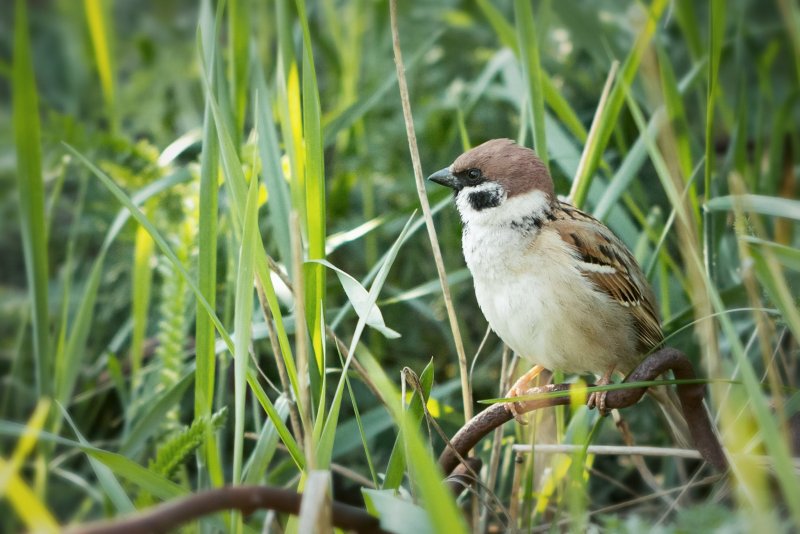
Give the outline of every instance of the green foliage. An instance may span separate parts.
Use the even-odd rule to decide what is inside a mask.
[[[515,462],[514,443],[609,444],[631,439],[642,445],[670,446],[670,437],[647,403],[623,411],[630,435],[583,409],[540,412],[525,429],[509,424],[475,448],[484,465],[476,524],[465,496],[452,499],[433,460],[444,445],[416,390],[398,394],[405,366],[418,373],[429,412],[445,435],[452,436],[464,419],[457,359],[436,271],[420,217],[397,89],[387,3],[358,0],[115,2],[17,2],[0,4],[0,125],[0,191],[0,531],[35,530],[134,513],[137,508],[223,484],[264,483],[302,492],[313,470],[331,470],[333,498],[369,508],[388,530],[547,529],[654,531],[785,529],[800,528],[800,481],[790,445],[798,403],[800,244],[797,172],[800,150],[800,8],[792,2],[655,0],[602,3],[559,1],[398,2],[400,35],[423,168],[441,169],[466,147],[494,137],[513,137],[538,150],[548,163],[559,191],[608,224],[637,255],[657,293],[667,341],[686,352],[709,387],[708,403],[735,469],[721,482],[700,464],[578,454],[528,455]],[[429,191],[467,357],[475,400],[502,397],[502,350],[476,305],[460,249],[460,224],[445,191]],[[200,529],[291,529],[288,519],[221,515],[201,521]]]
[[[159,262],[159,270],[162,276],[159,312],[160,316],[156,336],[157,345],[154,356],[159,369],[156,384],[148,389],[157,394],[174,386],[178,381],[182,373],[186,340],[187,324],[190,319],[187,313],[189,292],[186,282],[167,260]],[[192,232],[188,225],[183,225],[177,237],[176,254],[180,262],[188,267],[189,255],[194,243]],[[164,422],[166,428],[177,423],[179,415],[177,407],[167,414]],[[140,398],[146,398],[150,395],[140,395]]]
[[[148,469],[158,475],[172,479],[176,471],[201,444],[206,433],[213,433],[224,426],[227,416],[227,408],[223,408],[209,418],[198,418],[188,427],[176,430],[157,447],[155,457],[148,462]],[[152,499],[149,493],[142,491],[137,499],[137,507],[142,507],[151,503]]]

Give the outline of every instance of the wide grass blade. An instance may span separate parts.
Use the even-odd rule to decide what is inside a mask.
[[[8,477],[7,487],[3,493],[23,522],[31,532],[42,533],[55,533],[60,531],[59,525],[46,506],[39,498],[33,490],[28,486],[7,461],[0,457],[0,476]]]
[[[37,89],[34,74],[30,43],[26,4],[25,0],[17,0],[15,6],[13,77],[13,121],[17,160],[17,183],[19,195],[23,251],[32,312],[33,340],[33,364],[35,368],[36,386],[39,397],[53,392],[52,365],[50,342],[48,302],[48,259],[44,189],[42,173],[41,139]]]
[[[262,173],[264,184],[268,192],[267,215],[271,224],[272,236],[278,251],[280,260],[285,264],[288,272],[292,272],[290,235],[288,222],[291,209],[291,194],[284,176],[281,160],[280,144],[274,121],[271,114],[271,107],[270,94],[261,64],[255,61],[254,70],[254,82],[255,86],[253,96],[258,148],[262,167]]]
[[[51,402],[46,399],[42,399],[38,403],[33,413],[26,424],[24,433],[20,438],[16,447],[6,465],[0,468],[0,495],[5,495],[8,490],[8,485],[12,478],[16,476],[19,470],[34,447],[37,441],[38,435],[41,431],[45,423],[50,408]]]
[[[138,226],[135,234],[133,270],[132,277],[131,298],[132,302],[131,317],[133,324],[130,354],[131,370],[131,399],[135,397],[141,378],[140,374],[143,354],[145,337],[148,321],[153,273],[152,264],[154,260],[155,243],[144,228]]]
[[[416,423],[417,428],[421,422],[425,412],[423,404],[429,397],[434,378],[434,371],[433,360],[431,360],[420,375],[419,380],[422,392],[415,390],[410,402],[406,409],[409,420]],[[402,434],[397,437],[388,461],[382,488],[387,489],[397,490],[402,482],[407,464],[405,457],[403,436]]]
[[[234,418],[235,422],[232,479],[235,484],[241,483],[242,479],[244,433],[245,411],[246,376],[249,360],[252,325],[255,248],[261,247],[257,215],[258,209],[258,179],[253,177],[250,184],[244,216],[244,225],[239,257],[236,287],[234,322],[235,326],[234,341]]]
[[[546,142],[542,68],[540,62],[538,36],[534,19],[532,4],[529,0],[515,0],[514,5],[515,13],[517,38],[522,69],[525,75],[528,92],[529,107],[532,117],[532,128],[535,148],[539,157],[547,168],[549,168],[548,146]]]
[[[114,33],[107,30],[112,18],[106,14],[113,9],[113,2],[101,2],[101,0],[84,0],[84,6],[91,40],[95,55],[95,61],[99,76],[108,116],[111,122],[112,130],[116,130],[117,126],[116,99],[116,86],[113,63],[112,42],[110,37]]]
[[[298,16],[303,32],[302,93],[303,138],[305,149],[305,177],[304,184],[307,249],[308,259],[321,259],[325,258],[326,220],[326,202],[321,107],[312,47],[311,36],[304,0],[296,0]],[[305,284],[306,315],[317,365],[320,375],[324,372],[323,346],[324,340],[322,324],[323,306],[325,299],[325,273],[321,265],[313,264],[308,266],[304,274]]]
[[[244,469],[244,473],[243,484],[256,484],[264,480],[268,472],[267,470],[277,448],[279,434],[275,425],[269,419],[263,426],[258,438],[254,449]],[[286,396],[281,396],[275,402],[274,407],[280,418],[285,421],[289,412],[289,402]]]
[[[215,310],[217,287],[217,252],[219,169],[219,145],[209,97],[205,99],[202,141],[203,150],[200,157],[200,179],[198,235],[197,286],[211,307]],[[198,301],[196,305],[195,345],[196,355],[195,398],[194,406],[195,418],[210,417],[213,410],[213,398],[215,387],[215,365],[216,359],[214,326]],[[205,0],[201,3],[199,30],[200,49],[204,56],[206,65],[211,65],[208,74],[209,78],[204,85],[205,90],[213,93],[216,83],[216,71],[214,67],[217,62],[215,40],[217,34],[209,0]],[[207,428],[203,446],[199,455],[200,463],[207,465],[210,480],[215,486],[224,483],[215,437],[209,424]]]

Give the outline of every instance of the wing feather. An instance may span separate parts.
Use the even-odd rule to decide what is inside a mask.
[[[566,203],[560,202],[552,224],[564,241],[575,248],[579,271],[599,289],[631,312],[638,338],[640,352],[645,353],[661,344],[663,340],[663,336],[652,290],[636,260],[626,246],[604,225],[589,215]]]

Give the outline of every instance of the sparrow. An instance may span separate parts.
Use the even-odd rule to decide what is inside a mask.
[[[462,239],[463,254],[473,279],[477,301],[492,330],[517,354],[536,365],[516,382],[507,397],[523,395],[533,379],[544,369],[601,376],[597,384],[608,384],[615,372],[625,375],[632,371],[651,350],[662,344],[663,336],[653,292],[634,256],[621,240],[601,222],[556,196],[553,181],[546,167],[533,151],[508,139],[493,139],[462,154],[450,166],[431,175],[428,180],[453,189],[456,206],[463,224]],[[687,436],[688,430],[673,397],[665,411],[677,434]],[[587,402],[590,408],[596,407],[605,415],[605,392],[591,394]],[[517,416],[514,402],[506,406]]]

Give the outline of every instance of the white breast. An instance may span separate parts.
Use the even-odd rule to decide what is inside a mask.
[[[638,358],[635,350],[631,319],[629,313],[619,313],[619,305],[598,290],[574,267],[574,251],[563,242],[554,230],[546,229],[526,233],[507,225],[483,225],[474,220],[465,229],[462,246],[467,264],[473,276],[477,300],[491,327],[506,344],[519,355],[549,369],[575,373],[602,373],[614,363],[619,367],[634,365]],[[620,358],[631,361],[620,365]]]

